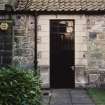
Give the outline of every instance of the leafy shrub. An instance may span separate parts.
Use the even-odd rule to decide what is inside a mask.
[[[0,105],[40,105],[41,93],[41,85],[40,85],[41,83],[39,77],[39,75],[31,70],[22,70],[15,68],[1,68],[0,71]]]

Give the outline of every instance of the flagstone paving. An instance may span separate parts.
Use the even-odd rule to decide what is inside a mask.
[[[81,89],[55,89],[53,90],[52,90],[48,91],[50,90],[44,91],[43,99],[42,104],[43,105],[95,105],[88,95],[87,96],[87,92],[85,90]],[[45,93],[50,93],[48,94]]]

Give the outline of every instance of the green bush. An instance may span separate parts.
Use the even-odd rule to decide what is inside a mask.
[[[41,95],[41,85],[40,85],[41,83],[39,77],[39,75],[31,70],[22,70],[15,68],[1,68],[0,71],[0,105],[40,105]]]

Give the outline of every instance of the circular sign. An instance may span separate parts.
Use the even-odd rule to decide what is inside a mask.
[[[8,25],[6,22],[2,22],[0,25],[0,29],[3,30],[7,30],[9,26]]]

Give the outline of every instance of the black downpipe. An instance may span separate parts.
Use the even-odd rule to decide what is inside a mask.
[[[37,62],[38,64],[37,59],[37,13],[35,13],[35,53],[34,64],[35,72],[37,69]]]

